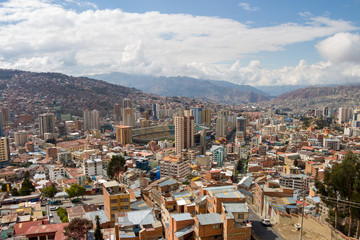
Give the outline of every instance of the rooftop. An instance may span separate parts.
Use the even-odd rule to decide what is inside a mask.
[[[200,225],[207,225],[218,224],[222,224],[223,222],[223,220],[220,214],[216,213],[210,213],[206,214],[196,215],[196,217],[198,220]]]

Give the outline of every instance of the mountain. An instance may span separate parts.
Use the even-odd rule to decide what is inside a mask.
[[[24,113],[32,114],[33,116],[37,116],[37,114],[46,112],[52,109],[56,109],[60,113],[70,113],[81,117],[83,109],[97,109],[105,115],[113,109],[113,104],[121,102],[125,97],[134,99],[145,102],[149,102],[149,98],[158,98],[158,96],[143,93],[139,90],[85,77],[75,77],[57,73],[38,73],[15,70],[0,69],[0,100],[10,106],[12,112],[17,114]]]
[[[216,102],[228,104],[237,104],[241,102],[254,102],[266,100],[268,99],[268,94],[248,85],[239,85],[223,81],[219,81],[198,79],[187,77],[160,77],[148,76],[130,75],[122,73],[110,73],[108,74],[91,75],[92,78],[103,80],[111,83],[120,84],[129,87],[134,87],[147,93],[151,93],[163,96],[179,96],[196,98]]]
[[[313,108],[327,105],[333,108],[337,108],[343,106],[355,106],[359,105],[358,100],[360,97],[360,84],[355,84],[351,85],[342,86],[322,87],[309,87],[300,89],[287,93],[283,94],[272,100],[274,104],[276,104],[279,106],[284,105],[291,106],[295,108]]]
[[[268,94],[269,96],[276,97],[286,93],[294,91],[298,89],[303,88],[311,87],[312,85],[277,85],[275,86],[256,86],[256,89],[258,89]],[[319,85],[313,85],[315,87],[326,87],[339,86],[336,84],[323,84]]]

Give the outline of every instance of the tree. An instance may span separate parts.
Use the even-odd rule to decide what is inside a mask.
[[[94,234],[95,240],[104,240],[101,230],[100,224],[100,220],[98,214],[95,218],[96,222],[96,228]]]
[[[50,198],[54,198],[54,197],[58,191],[57,190],[55,186],[54,185],[50,185],[52,186],[49,186],[45,188],[44,187],[41,191],[44,196]]]
[[[73,218],[65,228],[64,226],[64,235],[66,238],[66,240],[85,240],[87,236],[88,229],[90,229],[90,221],[86,220],[88,219],[80,218]]]
[[[18,189],[14,187],[13,189],[12,187],[11,194],[13,196],[19,196],[19,194]]]
[[[30,193],[36,190],[33,184],[30,179],[30,175],[28,171],[26,171],[24,175],[24,179],[22,183],[21,187],[19,191],[20,195],[24,196],[32,194]]]
[[[71,198],[75,197],[82,196],[85,194],[86,190],[87,189],[83,186],[76,184],[72,184],[69,188],[65,190],[69,197]]]
[[[107,172],[108,177],[113,180],[114,180],[117,175],[121,172],[125,172],[127,168],[125,164],[125,158],[120,155],[114,155],[111,159],[108,165]]]

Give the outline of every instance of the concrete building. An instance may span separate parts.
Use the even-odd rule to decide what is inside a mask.
[[[202,111],[202,123],[208,126],[212,125],[211,124],[211,111],[212,110],[208,109],[203,108]]]
[[[175,152],[177,155],[181,155],[182,150],[190,148],[194,146],[194,117],[192,116],[186,117],[180,116],[176,116],[175,119]]]
[[[218,115],[218,117],[216,121],[216,139],[218,139],[226,136],[226,120],[224,116],[220,115]]]
[[[64,164],[65,163],[67,163],[71,161],[72,159],[71,152],[69,151],[58,151],[57,156],[57,160],[60,162]]]
[[[123,125],[134,127],[135,125],[135,120],[134,113],[132,108],[124,108],[123,111]]]
[[[54,114],[50,113],[46,113],[44,114],[40,114],[38,118],[39,118],[39,128],[40,136],[42,136],[43,137],[45,133],[55,133],[55,119]]]
[[[175,176],[177,178],[186,178],[190,173],[190,161],[186,158],[178,156],[174,156],[170,155],[165,157],[159,162],[160,167],[160,171],[161,177],[171,177]]]
[[[330,149],[337,150],[337,151],[340,150],[340,140],[338,139],[332,139],[324,138],[323,141],[323,147],[326,148]]]
[[[5,168],[3,167],[9,166],[10,162],[10,151],[9,142],[8,138],[4,137],[1,137],[0,140],[0,168]]]
[[[131,126],[122,126],[120,125],[116,127],[116,140],[122,145],[131,144],[131,138],[132,130]]]
[[[115,104],[114,105],[114,111],[113,109],[114,113],[114,120],[116,121],[120,121],[121,119],[122,112],[121,105],[117,103]]]
[[[90,125],[90,129],[100,129],[100,120],[99,111],[95,109],[91,111],[91,118]]]
[[[60,178],[64,178],[66,175],[64,167],[61,165],[51,165],[49,168],[49,178],[51,181],[55,181]]]
[[[115,213],[121,212],[125,212],[130,211],[130,195],[123,184],[119,184],[119,183],[115,181],[113,181],[109,182],[103,183],[104,206],[104,209],[105,213],[108,217],[114,224],[115,221]]]
[[[279,182],[281,186],[288,188],[302,190],[308,192],[309,188],[310,180],[310,176],[302,174],[282,174],[280,178],[279,177]]]
[[[338,117],[338,123],[340,124],[348,122],[352,117],[352,112],[354,111],[350,108],[339,108]]]
[[[222,166],[224,161],[225,161],[225,150],[224,146],[220,145],[213,145],[210,150],[212,154],[212,161],[217,163],[220,168]]]
[[[237,117],[236,120],[236,132],[240,132],[242,133],[244,138],[246,138],[246,126],[247,128],[246,120],[247,122],[246,118],[242,117]]]
[[[97,158],[93,159],[89,159],[84,161],[83,164],[83,168],[84,174],[88,177],[92,177],[96,176],[103,175],[103,167],[102,160]]]
[[[28,142],[28,132],[23,130],[16,132],[14,134],[15,145],[18,146],[25,146],[26,142]]]
[[[194,116],[194,123],[197,124],[202,124],[202,108],[198,107],[195,107],[191,109],[191,115]]]
[[[90,130],[91,128],[91,111],[87,109],[83,111],[83,130]]]

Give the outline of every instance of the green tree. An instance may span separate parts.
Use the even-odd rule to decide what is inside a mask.
[[[100,224],[100,220],[98,214],[95,218],[96,222],[96,226],[94,234],[95,240],[104,240],[101,230]]]
[[[72,198],[82,196],[85,194],[86,190],[87,189],[83,186],[76,184],[72,184],[69,188],[65,190],[69,197]]]
[[[30,193],[36,190],[31,180],[30,179],[30,175],[28,171],[26,171],[24,175],[24,179],[22,183],[21,187],[19,191],[20,195],[24,196],[32,194]]]
[[[13,196],[19,196],[19,194],[18,189],[14,187],[13,189],[12,187],[11,194]]]
[[[120,155],[114,155],[111,159],[108,165],[107,172],[108,177],[113,180],[117,177],[120,172],[125,172],[127,168],[125,164],[125,158]]]
[[[64,235],[66,238],[66,240],[85,240],[87,236],[87,233],[90,228],[90,221],[86,220],[88,219],[80,218],[73,218],[65,228],[64,226]]]
[[[41,191],[44,196],[50,198],[54,198],[54,197],[58,191],[57,190],[55,186],[54,185],[50,185],[52,186],[49,186],[45,188],[44,187]]]

